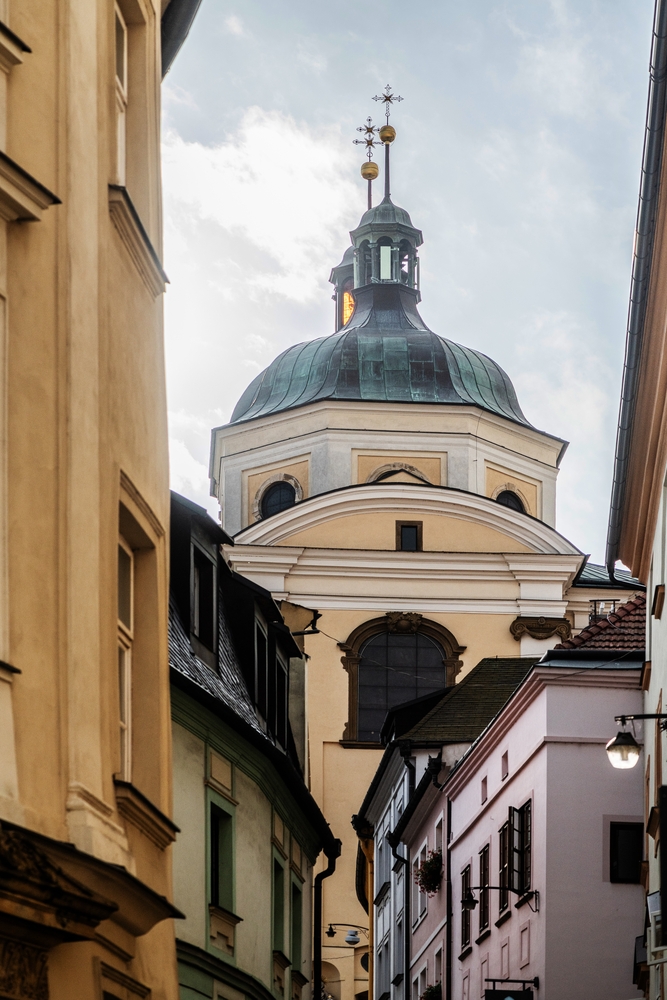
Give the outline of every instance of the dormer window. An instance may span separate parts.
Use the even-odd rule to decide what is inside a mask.
[[[193,597],[192,632],[207,649],[213,651],[215,647],[215,567],[210,558],[195,545],[193,551]]]

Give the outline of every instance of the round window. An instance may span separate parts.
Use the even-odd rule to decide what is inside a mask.
[[[497,502],[507,507],[520,512],[525,513],[525,508],[519,496],[514,492],[510,490],[503,490],[496,498]]]
[[[296,501],[296,492],[294,486],[290,483],[286,481],[279,481],[270,485],[265,491],[261,500],[261,514],[262,518],[267,518],[293,506]]]

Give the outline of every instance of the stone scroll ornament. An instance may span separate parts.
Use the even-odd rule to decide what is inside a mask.
[[[510,625],[510,631],[516,641],[520,641],[523,636],[527,635],[537,640],[543,640],[558,636],[561,642],[569,639],[571,634],[571,624],[567,618],[554,618],[539,616],[534,617],[528,616],[518,616]]]

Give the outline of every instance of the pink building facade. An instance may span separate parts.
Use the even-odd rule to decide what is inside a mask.
[[[641,858],[645,848],[642,768],[612,769],[603,746],[615,733],[614,715],[642,711],[639,656],[625,654],[614,661],[614,653],[556,650],[535,666],[502,710],[456,764],[434,781],[423,780],[408,808],[400,839],[408,848],[412,878],[411,933],[409,976],[411,1000],[419,1000],[427,987],[441,982],[443,997],[458,1000],[483,998],[495,979],[505,981],[507,990],[531,989],[538,1000],[629,1000],[642,995],[632,983],[634,941],[643,931],[643,893],[639,883]],[[442,844],[443,880],[439,891],[427,898],[413,883],[418,866]],[[473,909],[462,908],[462,898],[471,894],[477,902]]]

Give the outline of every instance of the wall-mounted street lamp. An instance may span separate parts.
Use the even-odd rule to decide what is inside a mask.
[[[330,923],[325,935],[330,938],[335,937],[337,929],[343,928],[347,928],[347,933],[345,937],[345,943],[351,946],[355,946],[360,943],[359,930],[368,935],[368,929],[361,925],[347,924],[334,924]]]
[[[660,728],[663,730],[667,729],[667,713],[657,714],[636,714],[616,716],[614,720],[622,726],[617,736],[609,741],[606,746],[606,751],[612,766],[618,769],[627,769],[635,766],[640,756],[640,747],[633,735],[626,731],[627,723],[637,720],[660,720]]]
[[[528,901],[533,899],[536,906],[532,907],[528,902],[530,909],[534,912],[539,912],[539,892],[536,890],[531,890],[524,892],[509,886],[498,887],[487,885],[468,888],[462,899],[461,904],[464,909],[471,911],[475,909],[479,902],[473,895],[473,891],[490,890],[510,892]]]

